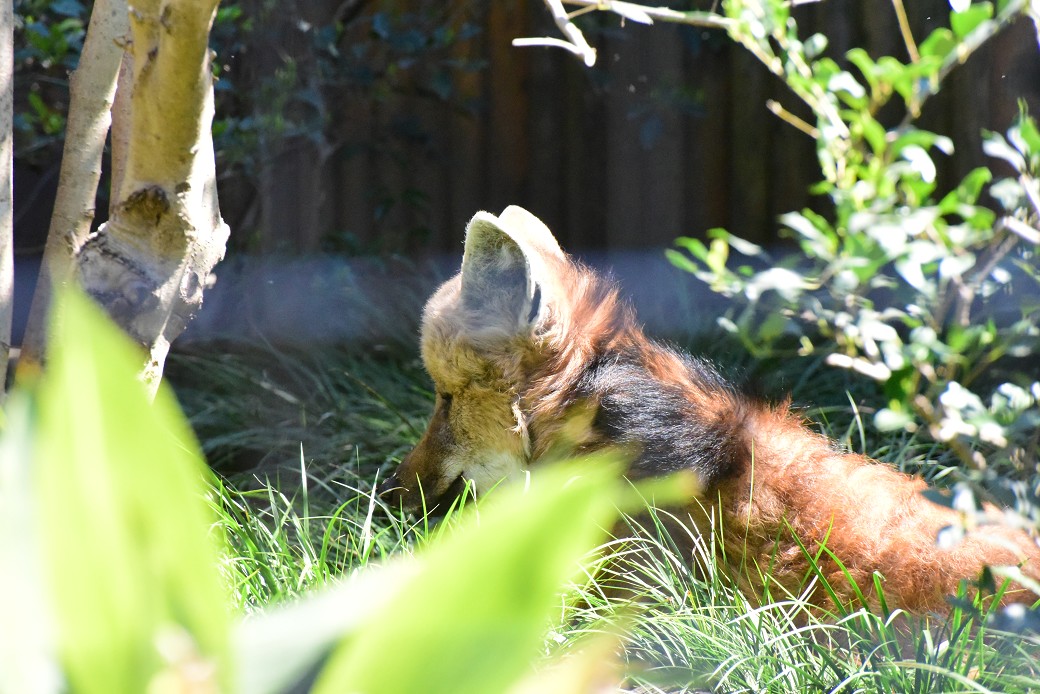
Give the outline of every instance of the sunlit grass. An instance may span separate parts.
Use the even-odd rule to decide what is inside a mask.
[[[299,355],[262,354],[182,357],[175,361],[180,396],[222,478],[212,497],[233,550],[225,565],[225,577],[240,605],[249,611],[290,599],[400,553],[411,553],[436,540],[450,523],[405,517],[384,505],[372,491],[414,443],[425,423],[431,395],[417,360],[411,357],[372,359],[341,354]],[[716,560],[718,550],[710,537],[677,535],[677,521],[661,510],[631,519],[626,534],[590,558],[589,579],[562,597],[558,622],[547,626],[546,654],[580,649],[594,634],[615,634],[621,641],[632,691],[827,692],[1033,691],[1040,676],[1040,643],[1035,636],[1005,636],[984,628],[984,612],[956,608],[947,619],[917,620],[901,613],[879,614],[862,609],[847,614],[810,609],[805,599],[810,587],[820,589],[820,577],[809,576],[802,595],[767,593],[748,598]],[[820,371],[817,378],[800,380],[793,401],[819,403],[806,411],[814,426],[849,449],[877,457],[897,467],[940,479],[953,474],[936,446],[903,434],[884,438],[864,426],[861,398],[850,394],[845,374]],[[796,366],[772,370],[773,388],[789,385]]]

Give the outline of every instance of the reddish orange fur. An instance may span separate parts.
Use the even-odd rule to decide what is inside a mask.
[[[698,500],[685,509],[702,534],[721,527],[723,555],[749,596],[760,595],[764,577],[795,595],[811,576],[809,563],[793,532],[807,551],[816,554],[822,544],[842,562],[844,570],[824,552],[818,560],[824,577],[847,607],[858,601],[845,575],[846,570],[868,601],[875,605],[874,572],[880,574],[886,603],[916,612],[944,610],[946,597],[957,592],[959,582],[977,578],[985,565],[1021,565],[1026,574],[1040,581],[1040,550],[1034,540],[1022,532],[996,523],[976,528],[963,542],[947,550],[935,545],[940,529],[963,522],[957,512],[931,502],[920,493],[928,487],[924,482],[860,455],[837,452],[829,440],[808,430],[787,408],[751,403],[728,392],[704,392],[692,382],[674,353],[648,340],[616,292],[578,264],[560,263],[557,269],[562,296],[570,299],[545,335],[551,356],[531,378],[532,386],[524,398],[531,404],[531,427],[548,432],[559,426],[568,403],[561,402],[562,384],[574,379],[596,353],[634,346],[642,356],[647,370],[660,380],[679,384],[695,406],[703,409],[706,417],[739,417],[749,434],[751,457],[707,499]],[[1033,593],[1014,585],[1005,595],[1005,602],[1036,599]],[[830,604],[831,600],[818,584],[811,599],[818,604]],[[716,523],[705,515],[705,505],[717,510]],[[550,446],[543,441],[541,453]]]
[[[467,236],[470,279],[478,294],[466,296],[465,272],[445,283],[428,303],[423,322],[423,358],[441,394],[429,430],[388,483],[386,491],[412,507],[419,500],[417,482],[440,496],[452,482],[478,475],[487,483],[488,453],[494,453],[503,470],[535,463],[562,449],[588,450],[614,443],[594,419],[604,393],[578,387],[592,363],[621,359],[668,394],[680,393],[697,425],[738,445],[716,449],[718,478],[684,509],[699,534],[719,533],[722,558],[753,601],[767,581],[797,595],[812,576],[806,552],[819,556],[819,568],[843,606],[857,603],[846,570],[869,603],[876,605],[875,572],[880,576],[887,605],[919,612],[943,610],[960,581],[975,579],[985,565],[1019,565],[1028,576],[1040,580],[1040,550],[1032,537],[994,522],[974,529],[964,541],[946,550],[935,545],[940,529],[961,524],[959,513],[926,500],[923,482],[862,456],[838,451],[829,440],[809,430],[786,406],[774,407],[748,398],[696,371],[676,353],[648,339],[616,289],[564,255],[547,229],[525,211],[511,208],[499,219],[480,213]],[[479,301],[496,289],[494,271],[504,269],[507,289],[482,309]],[[521,292],[516,273],[521,263],[542,299]],[[1012,586],[1004,601],[1036,599],[1021,586]],[[809,598],[823,607],[833,602],[819,584]],[[515,324],[530,312],[529,325]]]

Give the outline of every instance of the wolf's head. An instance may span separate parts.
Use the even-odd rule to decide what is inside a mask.
[[[525,210],[513,205],[497,216],[484,212],[477,213],[467,227],[461,272],[443,284],[427,303],[423,316],[421,340],[422,358],[436,389],[436,400],[428,428],[417,445],[380,489],[392,501],[412,510],[458,492],[466,481],[474,483],[478,493],[522,472],[533,457],[526,412],[533,404],[522,402],[537,374],[544,372],[549,361],[558,361],[562,333],[568,332],[572,312],[567,294],[580,293],[594,278],[570,261],[544,223]]]
[[[414,510],[454,498],[468,480],[479,493],[523,472],[531,462],[610,446],[620,450],[630,459],[626,474],[633,478],[662,475],[681,470],[696,472],[700,489],[710,489],[750,455],[744,423],[754,404],[734,391],[710,364],[682,355],[645,337],[627,303],[619,299],[616,287],[565,255],[546,226],[521,207],[509,207],[499,216],[479,212],[468,225],[461,272],[439,288],[426,305],[422,326],[422,357],[436,388],[436,403],[428,428],[415,448],[380,489],[391,502]]]

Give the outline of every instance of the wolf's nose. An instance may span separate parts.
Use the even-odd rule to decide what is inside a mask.
[[[377,495],[392,504],[397,502],[400,498],[404,490],[401,486],[399,480],[395,474],[393,474],[378,484],[376,491]]]

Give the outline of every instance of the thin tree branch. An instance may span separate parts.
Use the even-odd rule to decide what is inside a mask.
[[[819,130],[786,109],[777,101],[771,99],[766,102],[767,109],[781,119],[807,135],[814,140],[819,139],[820,135]]]
[[[587,67],[594,66],[596,59],[596,51],[590,46],[579,28],[572,23],[560,0],[543,0],[549,10],[558,28],[567,40],[546,38],[536,39],[514,39],[513,46],[530,46],[537,45],[562,47],[582,58]]]
[[[902,0],[891,0],[896,13],[901,34],[907,49],[911,62],[916,64],[920,59],[920,55],[909,25],[907,14]]]
[[[13,140],[12,136],[13,118],[13,5],[11,0],[0,0],[0,29],[4,33],[0,38],[0,401],[2,398],[10,354],[11,330],[13,311]]]
[[[578,15],[593,11],[603,11],[615,13],[622,17],[644,22],[655,21],[726,30],[734,24],[731,20],[714,12],[692,11],[679,11],[664,7],[654,7],[618,0],[542,0],[550,11],[557,26],[566,38],[519,38],[512,41],[513,46],[549,46],[562,48],[581,58],[589,68],[596,62],[596,52],[588,43],[581,31],[571,20]],[[563,8],[564,4],[578,6],[582,9],[570,14]]]
[[[79,63],[71,75],[69,111],[57,196],[48,234],[41,271],[33,299],[23,342],[20,363],[27,364],[42,360],[46,323],[53,285],[67,283],[74,272],[73,255],[88,236],[93,219],[96,193],[101,171],[102,155],[110,124],[110,112],[122,55],[122,46],[128,33],[127,5],[122,0],[98,0],[94,3]]]
[[[591,57],[591,63],[589,56],[578,46],[571,42],[562,39],[550,37],[532,37],[528,38],[517,38],[512,40],[512,45],[516,47],[552,47],[561,48],[571,53],[584,60],[587,66],[593,65],[595,61],[595,55]]]
[[[654,21],[658,21],[725,30],[730,28],[733,23],[730,19],[714,12],[694,11],[679,11],[664,7],[652,7],[636,3],[624,2],[617,0],[563,0],[564,4],[586,7],[592,7],[598,10],[613,12],[622,16],[635,11],[647,15]]]

